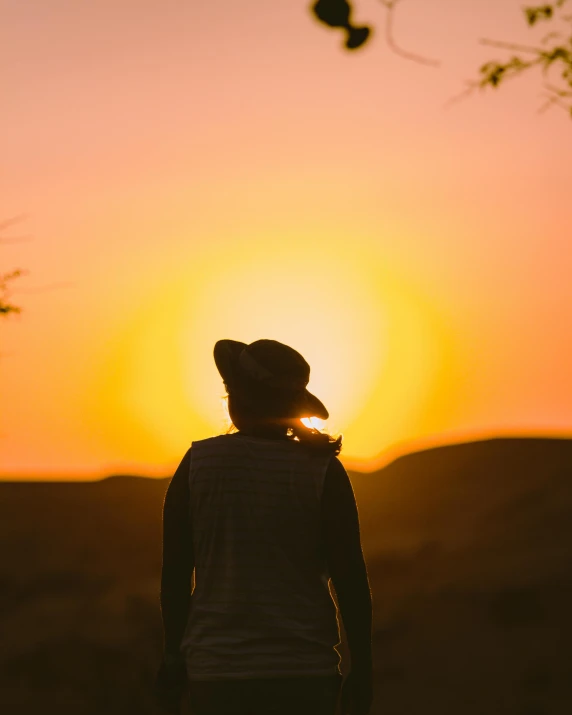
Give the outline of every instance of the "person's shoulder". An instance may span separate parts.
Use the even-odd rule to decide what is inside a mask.
[[[340,476],[347,477],[348,475],[346,470],[342,462],[337,455],[331,455],[328,465],[328,474],[332,474],[339,477]]]
[[[222,434],[213,436],[199,440],[194,440],[191,444],[189,451],[192,449],[198,450],[204,446],[210,447],[216,444],[225,443],[229,440],[227,439],[235,436],[232,434]]]
[[[326,471],[324,489],[326,499],[330,497],[337,498],[341,495],[345,495],[354,494],[349,475],[340,459],[334,455],[331,458]]]
[[[222,434],[199,440],[193,441],[189,450],[192,455],[193,460],[209,459],[215,455],[220,456],[229,453],[235,453],[238,448],[238,440],[235,434]]]

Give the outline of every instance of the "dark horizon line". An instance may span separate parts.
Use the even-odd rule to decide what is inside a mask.
[[[349,472],[361,474],[373,474],[380,471],[400,459],[415,455],[445,449],[482,444],[489,442],[500,441],[508,442],[512,441],[563,442],[572,441],[572,431],[559,433],[551,432],[543,433],[538,431],[526,433],[489,434],[471,439],[461,438],[457,440],[438,442],[423,439],[398,444],[388,448],[376,458],[369,460],[350,459],[344,460],[343,452],[341,458]],[[91,484],[113,479],[135,479],[159,481],[163,481],[171,478],[172,474],[160,476],[148,476],[132,473],[112,473],[102,476],[83,478],[64,478],[55,476],[51,477],[39,478],[34,475],[0,475],[0,483],[59,484],[82,483]],[[377,463],[373,468],[367,468],[368,463]],[[360,464],[366,468],[359,467]]]

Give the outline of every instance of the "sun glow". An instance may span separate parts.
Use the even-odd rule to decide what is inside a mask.
[[[230,419],[223,399],[224,387],[213,361],[212,352],[216,340],[228,337],[249,343],[262,337],[280,340],[300,351],[312,366],[309,388],[329,409],[328,430],[334,434],[344,433],[344,453],[359,459],[369,460],[404,431],[404,423],[413,426],[433,385],[438,360],[437,349],[439,338],[429,324],[427,307],[391,275],[384,274],[380,260],[364,260],[362,248],[359,262],[350,247],[340,244],[326,252],[309,242],[287,238],[267,252],[263,241],[253,240],[221,258],[219,251],[205,251],[187,272],[165,286],[163,294],[152,299],[121,333],[121,337],[107,355],[105,369],[93,394],[101,396],[90,412],[99,425],[110,424],[103,437],[117,448],[137,442],[139,455],[149,463],[161,464],[184,452],[191,441],[227,431]],[[304,423],[323,430],[325,422],[314,417]],[[115,416],[113,422],[102,420],[103,414]],[[131,438],[126,441],[122,432],[128,429]]]
[[[314,429],[321,431],[321,430],[325,429],[326,425],[326,421],[323,420],[317,417],[312,417],[308,418],[302,418],[301,421],[306,427]]]

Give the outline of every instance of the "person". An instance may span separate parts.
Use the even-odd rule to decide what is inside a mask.
[[[164,651],[156,681],[156,692],[164,711],[178,713],[185,690],[192,715],[334,715],[340,701],[342,715],[369,715],[373,697],[372,628],[372,599],[360,537],[358,511],[349,476],[338,458],[342,440],[302,424],[304,417],[328,418],[328,410],[307,388],[311,368],[299,352],[275,340],[259,340],[250,344],[222,339],[215,344],[214,359],[226,387],[229,415],[236,431],[192,443],[168,486],[163,507],[163,556],[161,582],[161,607],[164,635]],[[351,670],[342,678],[338,612],[342,617],[350,652]],[[338,609],[329,588],[332,583],[337,598]]]

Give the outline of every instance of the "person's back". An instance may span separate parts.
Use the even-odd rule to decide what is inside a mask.
[[[192,596],[190,616],[182,646],[191,680],[312,675],[335,675],[338,671],[339,655],[335,649],[340,641],[335,605],[328,587],[329,578],[320,524],[323,483],[332,454],[310,452],[299,443],[282,439],[273,440],[234,434],[221,436],[193,443],[189,476],[191,517],[195,559],[195,586]]]
[[[215,345],[215,361],[227,388],[229,413],[238,433],[194,442],[177,469],[165,496],[161,604],[166,648],[157,680],[157,693],[163,706],[171,713],[179,712],[184,678],[188,681],[192,715],[334,715],[342,678],[339,666],[339,631],[336,608],[328,585],[333,582],[348,641],[353,666],[341,689],[342,715],[368,715],[372,699],[371,596],[360,540],[357,507],[348,475],[337,457],[342,441],[303,425],[301,417],[329,417],[325,406],[306,389],[310,368],[299,353],[276,341],[262,340],[248,345],[224,339]]]

